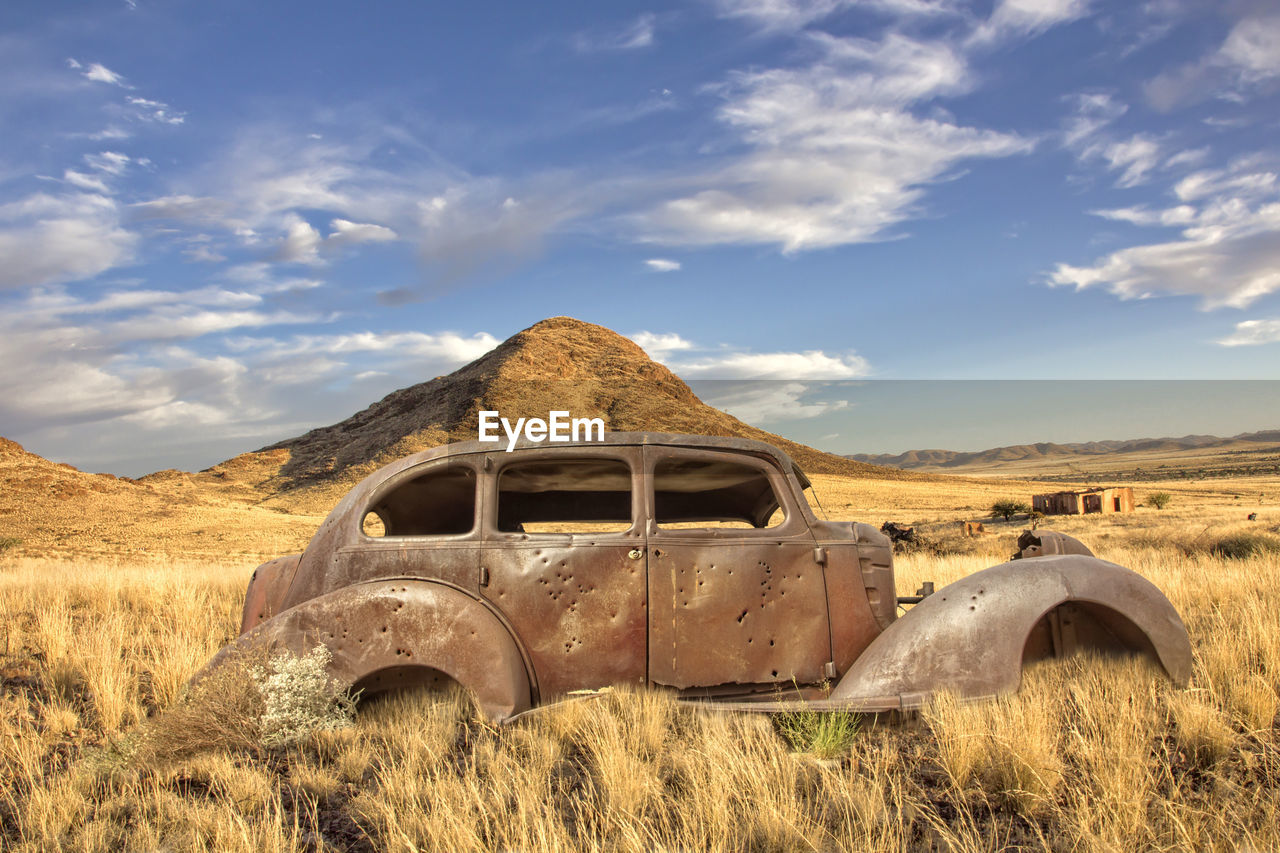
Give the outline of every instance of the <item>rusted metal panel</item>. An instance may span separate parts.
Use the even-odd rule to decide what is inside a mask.
[[[690,537],[671,539],[654,537],[650,549],[650,679],[657,684],[686,688],[732,683],[815,682],[823,678],[823,665],[831,659],[826,597],[822,570],[812,559],[812,542],[729,540],[712,545],[690,541]]]
[[[818,542],[828,553],[824,573],[830,619],[831,660],[837,676],[844,673],[871,642],[896,616],[897,605],[893,582],[891,547],[887,538],[869,525],[853,525],[847,522],[815,522],[813,529]],[[851,538],[861,544],[855,548],[847,547]],[[876,611],[872,609],[871,598],[876,598]]]
[[[823,570],[815,557],[815,541],[781,471],[762,462],[734,460],[766,477],[785,516],[774,528],[746,529],[712,527],[670,528],[658,525],[656,512],[651,509],[648,531],[649,557],[649,677],[653,683],[681,688],[726,684],[811,683],[823,679],[823,667],[830,659],[830,636]],[[727,459],[728,453],[650,447],[645,454],[649,501],[653,497],[654,472],[660,464],[678,466],[704,460],[714,463]]]
[[[242,634],[276,614],[278,606],[290,584],[297,569],[301,554],[293,554],[274,559],[258,567],[251,578],[242,612],[240,632]]]

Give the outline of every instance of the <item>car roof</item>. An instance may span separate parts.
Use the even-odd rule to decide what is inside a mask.
[[[517,439],[512,452],[517,453],[522,450],[571,450],[577,448],[635,446],[650,445],[737,452],[764,457],[772,457],[784,471],[794,471],[804,487],[809,485],[808,479],[785,452],[766,442],[744,438],[656,432],[606,432],[601,441],[539,442],[530,441],[522,435]],[[507,437],[503,434],[498,442],[462,441],[427,449],[393,463],[386,468],[400,471],[434,459],[505,451],[508,445]],[[393,472],[383,469],[387,475]]]

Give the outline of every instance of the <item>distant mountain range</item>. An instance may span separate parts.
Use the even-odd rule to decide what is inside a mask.
[[[1190,435],[1178,438],[1152,438],[1098,441],[1079,443],[1037,443],[999,447],[981,451],[965,452],[936,449],[914,450],[899,454],[851,454],[847,458],[866,463],[909,470],[940,470],[1041,461],[1065,462],[1074,458],[1149,452],[1199,450],[1231,446],[1243,442],[1261,444],[1280,444],[1280,430],[1267,430],[1228,437],[1205,435]]]

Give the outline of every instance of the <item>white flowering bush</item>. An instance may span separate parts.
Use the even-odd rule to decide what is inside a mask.
[[[262,745],[269,747],[280,747],[299,741],[315,730],[339,728],[350,724],[354,715],[355,701],[330,678],[326,668],[332,657],[325,646],[317,646],[303,658],[284,651],[272,656],[264,666],[254,666],[251,671],[262,697],[264,708],[261,719]]]

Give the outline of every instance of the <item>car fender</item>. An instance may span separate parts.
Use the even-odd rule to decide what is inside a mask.
[[[1191,673],[1192,653],[1187,632],[1176,610],[1158,588],[1138,574],[1113,563],[1078,554],[1026,558],[988,568],[957,581],[922,600],[879,635],[845,673],[830,696],[830,704],[875,710],[920,708],[932,693],[948,691],[969,699],[1017,690],[1024,664],[1046,657],[1063,656],[1084,648],[1144,654],[1156,661],[1176,684],[1186,685]]]
[[[302,555],[298,553],[277,558],[260,565],[251,576],[242,613],[240,633],[243,634],[277,613],[280,605],[295,574]]]
[[[216,655],[204,672],[224,662],[229,656],[248,649],[285,650],[302,657],[318,646],[325,646],[332,655],[327,670],[341,687],[360,687],[370,690],[436,681],[442,674],[473,692],[481,709],[491,718],[501,721],[531,708],[535,694],[526,659],[507,626],[487,605],[454,586],[415,579],[385,579],[353,585],[309,600],[265,620]]]

